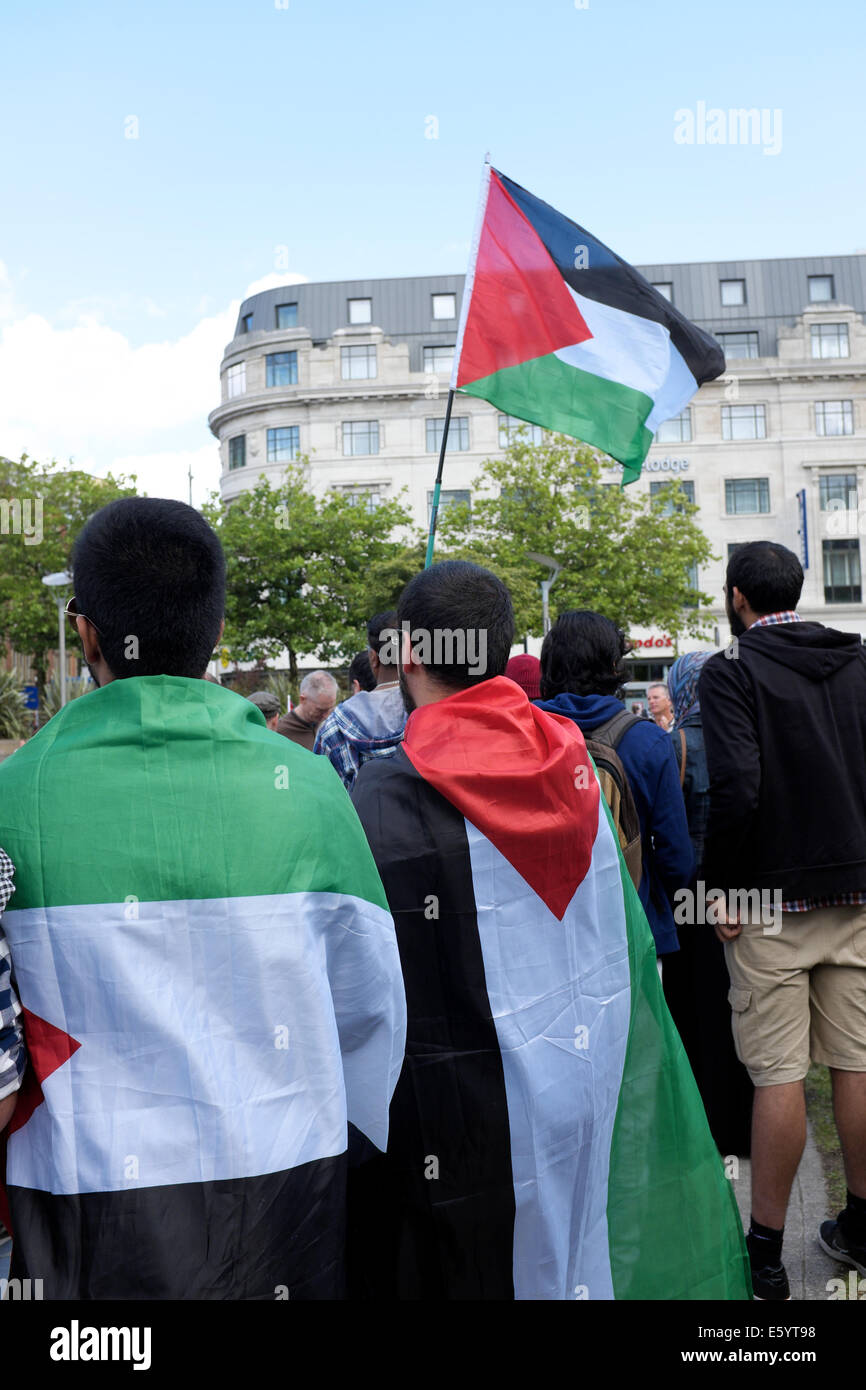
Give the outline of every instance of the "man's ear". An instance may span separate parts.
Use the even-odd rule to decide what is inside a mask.
[[[368,658],[372,673],[374,677],[378,677],[381,663],[380,662],[378,654],[374,649],[368,647]]]
[[[401,664],[404,671],[409,672],[414,668],[416,668],[421,664],[413,660],[411,637],[411,633],[408,627],[402,629],[401,638]]]
[[[733,585],[731,592],[731,603],[738,614],[747,605],[747,601],[738,588]]]
[[[86,663],[92,669],[100,665],[104,660],[99,641],[99,634],[91,622],[86,617],[77,617],[75,623],[82,645]]]

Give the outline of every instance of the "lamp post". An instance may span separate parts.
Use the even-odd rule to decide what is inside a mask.
[[[558,561],[548,556],[535,552],[527,552],[528,558],[547,567],[551,571],[550,578],[540,582],[542,595],[543,617],[543,636],[547,635],[550,629],[549,608],[549,592],[562,568]]]
[[[65,605],[64,596],[61,590],[69,586],[72,582],[72,575],[66,571],[62,571],[43,576],[42,582],[53,589],[57,589],[60,679],[60,706],[64,708],[66,701],[66,657],[64,611]]]

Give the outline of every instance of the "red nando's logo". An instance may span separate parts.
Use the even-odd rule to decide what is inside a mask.
[[[673,646],[673,639],[668,635],[651,635],[645,638],[630,638],[632,651],[643,651]]]

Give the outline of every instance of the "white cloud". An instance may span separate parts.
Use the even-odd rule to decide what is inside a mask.
[[[8,268],[0,260],[0,453],[15,457],[24,452],[41,461],[73,459],[75,466],[96,474],[137,472],[140,489],[152,496],[188,497],[188,468],[193,466],[193,500],[198,505],[219,482],[218,445],[209,435],[206,418],[220,401],[219,367],[224,348],[233,336],[240,300],[234,301],[222,311],[205,315],[182,337],[134,346],[127,337],[85,306],[62,306],[54,323],[40,314],[15,312]],[[308,278],[292,272],[272,273],[247,286],[244,297],[275,286],[302,283]],[[143,304],[149,320],[162,313],[160,306],[146,298]]]
[[[246,299],[257,293],[287,285],[309,283],[309,277],[292,272],[272,272],[250,283],[241,298]]]

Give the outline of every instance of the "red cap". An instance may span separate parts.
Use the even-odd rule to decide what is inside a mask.
[[[530,700],[540,699],[540,662],[537,657],[526,654],[511,657],[506,666],[505,675],[524,690]]]

